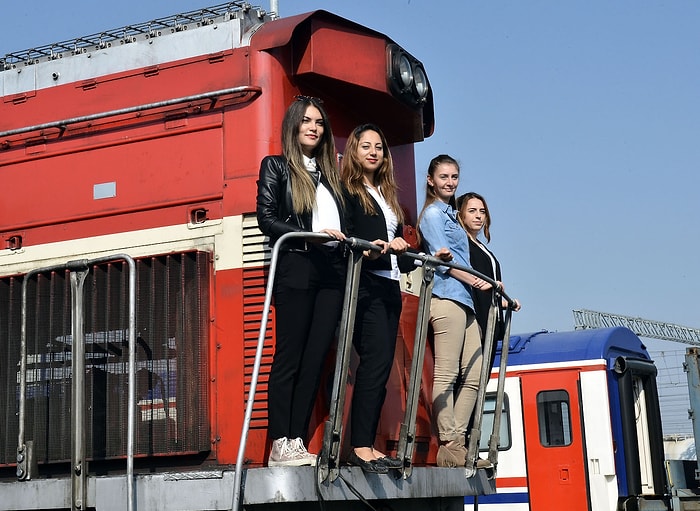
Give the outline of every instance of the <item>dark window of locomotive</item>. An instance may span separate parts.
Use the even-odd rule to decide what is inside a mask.
[[[488,443],[492,432],[495,415],[496,403],[496,393],[487,393],[485,398],[480,441],[479,446],[480,451],[488,451],[489,447]],[[510,449],[512,443],[510,421],[508,395],[504,393],[504,398],[501,415],[501,419],[499,431],[499,437],[498,450],[502,451]]]
[[[557,447],[570,445],[572,441],[571,420],[569,398],[568,393],[564,390],[556,390],[552,391],[545,391],[538,393],[537,398],[538,421],[540,441],[544,447]]]

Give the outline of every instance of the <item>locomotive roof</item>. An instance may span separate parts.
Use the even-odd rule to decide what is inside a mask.
[[[68,40],[10,53],[0,58],[0,72],[23,66],[27,66],[63,58],[97,51],[116,46],[150,40],[161,37],[248,16],[263,22],[267,15],[261,7],[254,7],[246,1],[235,1],[191,11],[185,12],[105,31]]]

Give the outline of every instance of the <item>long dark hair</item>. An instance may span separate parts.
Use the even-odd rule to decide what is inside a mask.
[[[485,198],[481,195],[475,192],[469,192],[458,197],[457,201],[459,223],[466,229],[462,220],[462,210],[465,209],[467,204],[470,199],[475,199],[479,200],[483,203],[485,214],[484,224],[482,230],[487,242],[490,242],[490,232],[491,218],[489,209]]]
[[[282,122],[282,140],[283,154],[289,163],[292,194],[293,209],[297,213],[304,213],[312,211],[315,202],[316,190],[316,185],[304,164],[303,153],[298,140],[299,130],[308,106],[313,106],[318,109],[321,114],[324,125],[323,134],[314,153],[318,168],[330,185],[336,197],[342,199],[340,179],[337,164],[335,144],[328,116],[319,99],[306,96],[298,96],[294,102],[288,107]]]
[[[380,187],[381,193],[401,224],[404,216],[398,200],[398,189],[393,170],[393,160],[385,137],[382,131],[374,124],[363,124],[356,127],[350,135],[347,142],[341,167],[341,175],[343,183],[350,194],[358,197],[365,213],[371,215],[378,215],[374,203],[364,184],[364,174],[362,162],[357,158],[357,150],[361,136],[367,131],[374,131],[379,135],[383,148],[384,157],[382,165],[376,172],[374,176],[376,185]]]

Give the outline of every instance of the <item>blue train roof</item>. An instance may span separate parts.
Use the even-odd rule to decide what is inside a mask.
[[[640,338],[627,328],[621,327],[588,329],[565,332],[539,332],[514,335],[510,336],[508,362],[508,366],[531,364],[603,359],[610,361],[619,356],[650,359],[645,347]],[[495,368],[500,362],[500,355],[501,351],[499,346]]]

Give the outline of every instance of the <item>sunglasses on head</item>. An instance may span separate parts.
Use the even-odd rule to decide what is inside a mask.
[[[295,98],[296,101],[300,101],[321,104],[323,104],[323,100],[319,98],[310,96],[302,95],[296,95]]]

